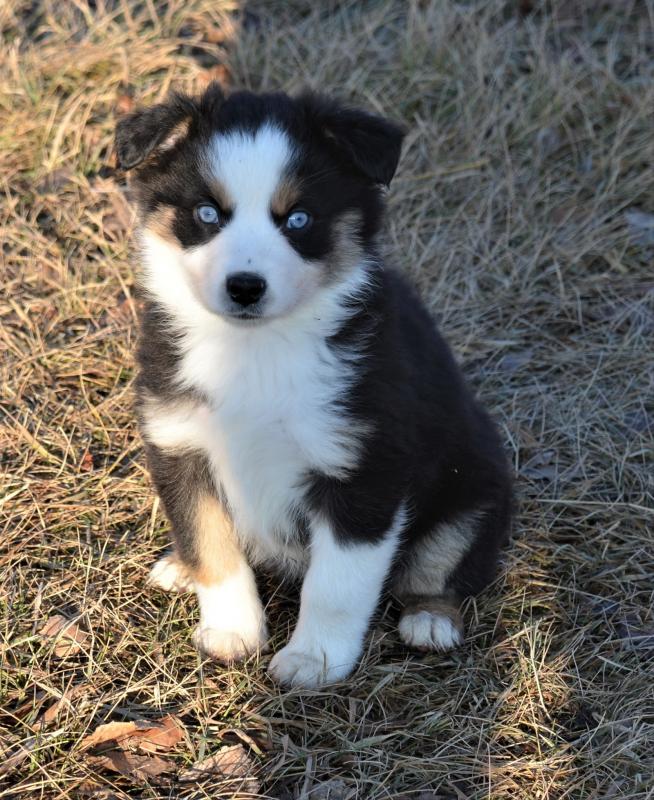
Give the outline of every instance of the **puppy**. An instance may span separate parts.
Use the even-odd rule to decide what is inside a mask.
[[[259,565],[302,580],[300,615],[290,642],[272,657],[269,673],[282,684],[310,687],[345,678],[355,666],[383,588],[388,587],[403,604],[398,632],[405,643],[421,650],[447,649],[462,642],[459,602],[488,584],[509,525],[511,498],[510,479],[497,430],[466,387],[451,353],[416,294],[402,277],[383,263],[376,242],[383,222],[384,196],[400,157],[403,130],[387,120],[310,93],[300,95],[235,93],[226,98],[215,84],[197,99],[176,94],[166,103],[132,113],[117,124],[116,150],[119,167],[134,171],[133,182],[140,216],[141,282],[144,299],[138,355],[137,410],[150,470],[174,534],[175,554],[156,564],[151,578],[163,588],[193,588],[199,601],[200,621],[193,638],[198,648],[221,661],[239,660],[266,647],[268,631],[252,568]]]

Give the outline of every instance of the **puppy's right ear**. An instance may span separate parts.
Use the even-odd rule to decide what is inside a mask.
[[[158,148],[171,146],[187,132],[188,124],[195,114],[197,108],[195,102],[187,96],[175,94],[167,102],[143,109],[137,110],[121,119],[117,123],[115,137],[115,150],[119,167],[126,170],[132,169],[140,164]]]

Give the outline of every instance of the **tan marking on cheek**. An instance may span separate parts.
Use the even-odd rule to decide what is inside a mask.
[[[360,263],[364,256],[364,251],[360,239],[359,233],[362,221],[360,212],[352,210],[344,213],[333,225],[333,243],[331,252],[326,258],[327,270],[327,280],[340,277]]]
[[[195,541],[196,564],[190,571],[194,581],[204,586],[211,586],[222,582],[226,577],[235,572],[244,560],[238,545],[231,518],[217,498],[210,495],[202,495],[197,502]]]
[[[300,196],[300,186],[298,181],[291,177],[285,177],[278,185],[271,199],[271,209],[274,214],[281,217],[287,215],[296,204]]]
[[[158,208],[147,217],[145,225],[146,229],[163,240],[175,244],[180,244],[173,231],[173,227],[175,216],[175,209],[171,206],[162,206]]]

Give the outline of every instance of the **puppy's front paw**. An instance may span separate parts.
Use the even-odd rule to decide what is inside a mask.
[[[354,667],[356,659],[335,650],[330,654],[328,648],[315,645],[305,645],[295,644],[291,641],[274,656],[270,663],[268,670],[273,679],[277,682],[285,686],[311,688],[339,681],[348,676]]]
[[[258,652],[264,652],[267,648],[268,635],[265,623],[248,631],[244,629],[240,631],[225,630],[217,628],[198,626],[193,635],[193,642],[197,649],[207,656],[226,664],[244,660],[248,656]]]
[[[175,554],[170,554],[159,559],[154,565],[149,573],[148,584],[167,592],[189,592],[193,587],[191,579],[184,566]]]

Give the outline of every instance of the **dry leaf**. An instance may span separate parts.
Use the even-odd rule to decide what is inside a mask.
[[[226,45],[236,37],[238,28],[236,20],[225,17],[221,20],[219,24],[213,24],[207,19],[198,20],[193,22],[191,29],[194,33],[199,34],[204,42],[217,45]]]
[[[92,780],[85,780],[75,787],[75,794],[80,797],[90,797],[94,800],[118,800],[118,796],[100,782]]]
[[[139,724],[145,729],[146,723],[138,723],[134,721],[126,722],[114,722],[103,724],[97,727],[93,733],[83,739],[80,746],[80,750],[86,750],[109,741],[117,741],[133,734],[139,729]],[[147,728],[149,729],[151,723],[147,723]]]
[[[184,737],[184,729],[181,722],[175,717],[171,715],[167,716],[159,720],[147,731],[140,731],[134,736],[128,738],[127,743],[131,746],[136,746],[140,750],[146,752],[153,752],[169,750],[181,741]],[[125,746],[124,740],[120,745]]]
[[[233,40],[236,34],[235,25],[227,20],[224,20],[220,26],[209,27],[202,31],[204,40],[212,44],[218,44],[220,45],[228,43]]]
[[[146,782],[150,779],[175,770],[175,763],[156,756],[138,755],[118,749],[113,749],[96,756],[90,756],[87,763],[96,768],[105,769]]]
[[[135,103],[132,90],[129,86],[122,85],[117,95],[115,105],[115,112],[118,117],[129,113],[135,108]]]
[[[54,655],[61,658],[73,655],[81,651],[89,638],[89,634],[81,630],[76,623],[66,619],[63,615],[54,615],[49,618],[38,634],[47,639],[55,639],[55,644],[53,650]]]
[[[42,690],[37,690],[29,699],[13,711],[13,715],[17,718],[21,718],[27,714],[32,713],[36,706],[40,705],[41,701],[45,699],[48,693]],[[0,755],[1,757],[1,750]]]
[[[184,731],[181,723],[175,716],[168,715],[160,720],[137,720],[125,722],[111,722],[98,726],[93,733],[83,739],[79,748],[83,751],[111,742],[112,747],[118,745],[124,749],[133,749],[146,753],[152,753],[173,748],[184,736]]]
[[[216,753],[184,771],[179,777],[180,782],[201,781],[214,775],[233,780],[235,785],[252,793],[257,793],[260,787],[258,781],[253,775],[254,765],[243,746],[239,744],[222,748]]]
[[[231,72],[227,66],[223,64],[220,64],[205,70],[199,74],[198,78],[199,84],[205,86],[215,81],[223,88],[228,88],[232,83],[232,76]]]
[[[257,755],[262,756],[264,750],[268,750],[272,749],[272,743],[265,733],[261,731],[253,731],[249,733],[241,729],[233,728],[225,728],[218,734],[220,739],[226,743],[230,741],[230,737],[235,737],[239,739],[251,750]]]
[[[94,461],[93,454],[87,450],[84,454],[80,462],[79,468],[80,472],[89,472],[93,471],[94,467]]]

